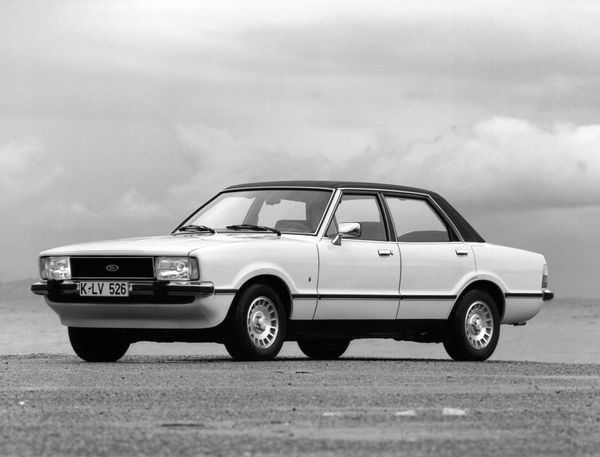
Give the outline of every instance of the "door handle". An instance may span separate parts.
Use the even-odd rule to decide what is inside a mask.
[[[455,249],[455,252],[457,256],[468,256],[469,251],[466,249]]]
[[[393,255],[393,251],[389,249],[379,249],[378,251],[378,255],[381,256],[391,256]]]

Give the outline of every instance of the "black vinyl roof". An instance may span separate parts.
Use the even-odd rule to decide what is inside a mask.
[[[425,189],[403,186],[381,183],[375,183],[344,181],[333,181],[299,180],[297,181],[275,181],[248,183],[233,185],[227,188],[227,190],[250,188],[273,187],[281,188],[290,187],[325,188],[329,189],[348,188],[352,188],[380,190],[385,190],[421,193],[430,196],[440,207],[452,221],[463,237],[464,241],[471,242],[483,242],[485,241],[478,233],[450,203],[438,194]]]
[[[355,182],[349,181],[338,181],[301,180],[297,181],[275,181],[248,183],[233,185],[226,189],[254,188],[255,187],[315,187],[336,189],[341,188],[381,189],[386,189],[399,191],[416,192],[429,194],[433,194],[432,192],[424,189],[380,183]]]

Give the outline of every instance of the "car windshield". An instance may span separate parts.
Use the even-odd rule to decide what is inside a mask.
[[[187,219],[180,225],[180,229],[187,226],[208,228],[220,231],[245,231],[275,229],[281,232],[311,234],[316,232],[331,196],[332,191],[326,190],[304,189],[263,189],[261,190],[248,190],[230,191],[222,193]]]

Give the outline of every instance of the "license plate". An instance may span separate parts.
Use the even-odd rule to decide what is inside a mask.
[[[129,284],[125,281],[112,282],[98,281],[79,282],[79,292],[80,296],[115,297],[125,297],[129,296]]]

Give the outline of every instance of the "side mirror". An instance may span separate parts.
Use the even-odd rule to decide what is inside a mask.
[[[338,226],[338,232],[332,240],[332,244],[337,245],[341,245],[341,240],[343,237],[348,238],[356,238],[361,236],[361,227],[360,223],[351,222],[353,223],[340,223]]]

